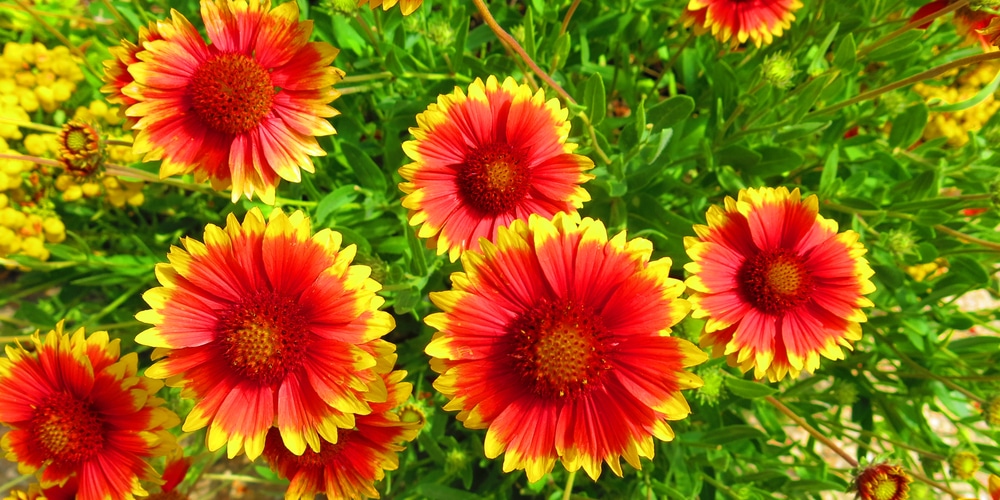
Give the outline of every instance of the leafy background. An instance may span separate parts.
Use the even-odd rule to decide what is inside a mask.
[[[854,470],[765,400],[772,395],[860,460],[888,459],[966,497],[985,498],[985,472],[1000,473],[997,427],[986,424],[984,408],[998,394],[997,229],[999,119],[992,118],[992,90],[946,102],[941,97],[977,70],[989,76],[973,92],[987,86],[1000,67],[993,61],[976,62],[838,109],[837,104],[944,64],[982,53],[980,46],[964,44],[949,16],[926,30],[909,30],[870,52],[864,48],[902,26],[923,2],[918,0],[806,1],[789,31],[766,47],[731,47],[707,36],[694,36],[679,20],[685,1],[582,1],[564,27],[570,0],[489,2],[493,15],[573,98],[571,138],[597,165],[582,215],[603,219],[609,228],[652,240],[656,257],[671,257],[678,278],[687,259],[682,242],[709,207],[745,187],[788,186],[819,195],[823,215],[862,235],[878,288],[862,340],[843,362],[824,361],[818,373],[775,384],[756,383],[716,358],[697,369],[707,387],[687,393],[693,416],[673,424],[678,438],[656,446],[656,458],[618,478],[606,470],[598,483],[580,476],[573,487],[572,498],[845,498]],[[332,119],[338,135],[319,139],[328,156],[316,159],[317,173],[278,188],[279,205],[307,210],[315,228],[332,227],[359,248],[358,261],[373,267],[398,326],[387,338],[394,342],[428,423],[379,488],[385,498],[559,498],[568,477],[561,467],[534,485],[483,456],[483,433],[465,430],[441,405],[423,349],[432,334],[421,318],[434,311],[426,293],[449,288],[448,275],[460,267],[426,249],[406,222],[396,170],[408,161],[401,149],[418,114],[440,95],[489,75],[508,76],[537,86],[542,81],[496,39],[471,2],[426,1],[413,15],[353,8],[353,1],[298,2],[303,17],[315,21],[314,37],[341,48],[334,64],[348,73],[334,106],[343,114]],[[148,182],[141,205],[117,207],[100,198],[71,202],[52,196],[42,205],[64,221],[68,236],[44,262],[18,255],[8,256],[25,267],[0,272],[0,335],[9,342],[65,318],[69,326],[110,331],[126,351],[147,351],[132,340],[145,327],[132,317],[145,307],[140,293],[157,285],[151,269],[183,235],[200,238],[206,223],[222,225],[228,212],[241,216],[255,204],[199,188]],[[84,77],[71,99],[54,112],[34,111],[33,122],[61,126],[77,107],[101,100],[101,63],[122,38],[134,40],[137,27],[177,9],[199,26],[198,4],[194,1],[0,2],[0,42],[70,44],[81,52]],[[231,462],[206,450],[198,433],[183,442],[197,460],[186,482],[198,496],[279,497],[284,487],[261,463]],[[954,452],[975,452],[984,470],[970,480],[958,479],[946,462]],[[796,69],[787,89],[764,79],[765,61],[780,54]],[[917,481],[911,498],[948,498],[948,494]],[[677,334],[696,341],[702,322],[688,318],[677,327]],[[958,116],[962,107],[981,111],[983,127],[966,126]],[[183,414],[191,405],[170,394],[173,407]],[[134,162],[131,166],[154,173],[159,165]]]

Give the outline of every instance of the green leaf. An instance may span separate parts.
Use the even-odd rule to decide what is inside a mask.
[[[387,186],[387,182],[384,174],[375,162],[363,151],[358,147],[351,143],[346,141],[341,141],[340,144],[344,155],[349,166],[355,174],[360,184],[367,188],[380,193],[385,193]]]
[[[949,259],[949,270],[967,278],[969,282],[978,285],[984,285],[989,282],[989,275],[985,268],[977,261],[967,256],[962,255],[954,256]]]
[[[725,385],[730,392],[737,396],[748,399],[754,399],[772,395],[776,393],[777,389],[768,386],[763,384],[742,379],[734,378],[726,378]]]
[[[686,95],[678,95],[667,99],[650,107],[646,113],[648,122],[653,124],[653,131],[672,127],[677,123],[689,117],[695,108],[695,103],[694,99]]]
[[[952,215],[946,212],[939,210],[918,210],[914,221],[920,224],[930,226],[938,225],[948,221],[952,218]]]
[[[346,185],[338,188],[324,197],[317,205],[313,220],[315,226],[320,227],[326,226],[327,218],[338,209],[356,199],[358,195],[358,191],[355,185]]]
[[[744,170],[753,167],[759,163],[763,157],[760,153],[739,145],[731,145],[716,152],[716,163],[720,165],[729,165],[738,170]]]
[[[874,50],[867,55],[869,59],[875,61],[887,61],[897,59],[912,54],[913,50],[909,46],[926,34],[921,30],[912,30],[898,36],[885,45]]]
[[[817,77],[806,84],[799,93],[799,98],[791,109],[790,118],[792,124],[796,124],[800,122],[805,115],[815,104],[819,96],[835,75],[826,74]]]
[[[984,87],[975,95],[972,98],[952,104],[948,104],[936,105],[931,108],[931,111],[938,112],[950,112],[966,110],[979,104],[994,93],[1000,85],[1000,72],[994,78],[990,84]]]
[[[826,198],[832,195],[832,188],[836,177],[839,160],[839,145],[834,145],[827,157],[825,161],[820,180],[819,193],[821,198]]]
[[[755,427],[747,425],[733,425],[715,429],[710,432],[705,434],[701,442],[713,444],[724,444],[738,441],[746,439],[757,439],[762,441],[766,441],[767,437],[761,430]]]
[[[589,119],[594,126],[598,125],[605,118],[607,107],[605,89],[604,83],[600,73],[594,73],[588,80],[586,86],[584,103],[587,108],[587,114]]]
[[[928,108],[922,101],[905,110],[892,120],[892,128],[888,140],[890,147],[908,147],[917,141],[922,135],[928,120]]]
[[[809,66],[809,70],[821,70],[825,68],[825,58],[829,48],[839,31],[840,23],[836,22],[833,26],[819,46],[815,47],[815,55]]]
[[[768,177],[785,173],[801,165],[804,160],[803,156],[799,153],[791,149],[768,146],[757,148],[757,151],[762,157],[761,161],[752,169],[752,173],[764,177]]]
[[[838,45],[834,55],[834,65],[839,68],[845,71],[851,71],[857,61],[856,56],[857,50],[856,43],[854,39],[853,33],[849,33],[842,39]]]

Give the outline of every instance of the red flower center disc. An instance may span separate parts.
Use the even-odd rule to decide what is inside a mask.
[[[532,385],[537,394],[552,398],[579,395],[585,391],[589,383],[598,381],[600,376],[611,367],[607,360],[608,349],[602,340],[608,333],[601,320],[594,312],[571,301],[561,302],[543,301],[514,320],[507,328],[514,341],[514,347],[511,355],[522,377]]]
[[[792,251],[785,249],[775,249],[761,252],[747,259],[740,270],[738,276],[741,291],[748,301],[757,308],[769,314],[779,314],[795,307],[808,300],[814,287],[813,279],[803,264],[803,259]]]
[[[531,180],[530,170],[525,166],[525,154],[514,149],[509,144],[495,143],[476,149],[468,154],[458,174],[457,180],[459,192],[466,202],[482,214],[495,216],[510,212],[526,196]]]
[[[35,409],[31,424],[31,434],[37,441],[38,445],[57,461],[65,463],[81,463],[103,448],[104,428],[99,418],[87,403],[76,399],[68,393],[56,393],[49,395],[42,404]]]
[[[284,380],[288,372],[298,367],[310,344],[310,337],[298,304],[293,299],[279,296],[272,292],[261,292],[249,297],[222,316],[217,330],[226,360],[242,376],[262,384],[273,384]]]
[[[270,112],[275,91],[269,72],[249,56],[237,53],[229,53],[220,55],[203,63],[196,71],[190,83],[189,89],[194,110],[207,125],[221,132],[236,135],[246,132],[259,125],[265,116]]]

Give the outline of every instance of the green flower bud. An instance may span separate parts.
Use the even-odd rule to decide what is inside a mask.
[[[782,52],[778,52],[765,58],[763,65],[763,77],[765,81],[779,89],[785,89],[791,86],[791,82],[794,77],[796,72],[793,60],[788,56]]]

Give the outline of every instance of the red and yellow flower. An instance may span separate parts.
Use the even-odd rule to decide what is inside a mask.
[[[953,20],[957,32],[968,40],[978,44],[986,51],[992,50],[989,36],[983,32],[997,16],[988,12],[977,10],[964,6],[955,11]],[[954,2],[954,0],[935,0],[920,7],[911,17],[909,23],[926,17],[945,8]],[[928,29],[933,22],[929,21],[916,27],[918,29]]]
[[[164,401],[154,396],[163,383],[138,375],[138,357],[134,352],[120,357],[120,340],[109,340],[108,332],[96,332],[86,337],[83,327],[70,334],[63,331],[63,323],[42,337],[37,332],[30,341],[30,348],[7,346],[5,358],[0,359],[0,422],[11,428],[1,440],[8,459],[17,461],[21,474],[35,473],[43,489],[59,492],[61,486],[74,489],[79,500],[129,499],[146,494],[139,480],[156,480],[157,474],[146,462],[148,458],[165,455],[177,446],[167,429],[179,423],[177,416],[163,405]]]
[[[382,403],[372,403],[372,413],[356,417],[355,428],[341,432],[337,443],[322,442],[319,451],[307,450],[299,456],[287,450],[275,429],[270,431],[264,449],[264,455],[273,470],[281,477],[290,479],[290,483],[285,498],[298,499],[312,499],[316,494],[325,493],[328,498],[346,499],[379,498],[373,483],[382,479],[386,470],[395,470],[399,463],[397,453],[405,448],[401,444],[414,440],[423,423],[403,421],[395,410],[409,398],[412,385],[403,381],[406,371],[394,371],[383,376],[389,397]],[[384,364],[390,369],[395,360],[394,355]]]
[[[486,428],[485,453],[490,459],[505,453],[503,470],[526,469],[528,481],[537,481],[559,461],[570,471],[582,467],[596,480],[605,461],[617,475],[621,475],[620,457],[639,469],[641,457],[653,457],[653,437],[669,441],[674,435],[667,421],[683,419],[691,412],[681,390],[701,386],[701,379],[685,369],[706,360],[708,356],[688,341],[670,336],[670,329],[690,310],[687,302],[679,297],[685,285],[669,277],[670,259],[650,260],[653,245],[641,237],[627,241],[623,232],[610,239],[602,222],[560,212],[551,221],[536,214],[500,229],[495,244],[482,240],[482,250],[465,252],[461,258],[465,272],[452,274],[452,291],[431,293],[431,300],[444,312],[428,315],[425,322],[438,331],[427,347],[432,369],[440,374],[433,385],[450,400],[445,409],[459,411],[457,418],[471,429]]]
[[[780,187],[741,190],[738,201],[726,196],[724,207],[712,206],[707,213],[708,225],[695,225],[696,237],[685,238],[685,246],[692,261],[684,267],[691,274],[687,281],[695,318],[708,318],[700,341],[703,347],[713,346],[713,356],[726,355],[730,363],[745,372],[753,368],[755,377],[777,381],[789,374],[796,376],[803,370],[812,372],[818,368],[820,355],[829,359],[843,359],[842,347],[852,348],[852,343],[861,337],[860,323],[867,320],[860,308],[873,306],[864,295],[875,290],[869,278],[874,274],[864,257],[866,250],[855,231],[838,232],[837,222],[819,216],[817,196],[811,195],[803,200],[798,189],[791,191]]]
[[[857,492],[859,500],[904,500],[908,498],[910,478],[901,467],[884,463],[878,463],[864,468],[855,478],[852,489]]]
[[[145,372],[183,390],[182,395],[196,401],[184,424],[184,432],[207,427],[208,448],[214,451],[225,445],[231,459],[244,449],[251,460],[261,455],[268,431],[276,425],[286,447],[298,455],[308,447],[318,451],[322,439],[337,443],[338,430],[355,426],[355,415],[371,413],[370,403],[386,401],[386,387],[374,369],[379,359],[395,348],[379,338],[394,328],[393,316],[378,310],[384,301],[375,294],[381,285],[369,278],[370,268],[351,264],[356,246],[341,248],[342,234],[327,229],[312,235],[308,218],[300,210],[288,215],[276,209],[267,222],[256,207],[247,214],[242,224],[231,214],[225,228],[207,225],[202,243],[191,238],[182,239],[184,249],[173,247],[168,255],[169,263],[157,265],[156,274],[162,285],[143,294],[151,309],[139,313],[136,318],[154,326],[137,336],[136,342],[154,347],[153,359],[161,359]]]
[[[684,14],[685,26],[692,26],[699,35],[710,31],[720,42],[730,42],[735,45],[751,41],[758,47],[772,42],[774,37],[780,37],[785,29],[789,29],[795,17],[793,13],[804,5],[799,0],[690,0]]]
[[[358,0],[357,4],[359,7],[367,4],[371,9],[375,9],[381,6],[384,11],[388,11],[398,3],[401,11],[404,16],[408,15],[415,11],[421,5],[423,0]]]
[[[127,40],[122,40],[120,46],[110,48],[109,51],[114,58],[103,62],[104,70],[103,80],[106,84],[99,89],[107,95],[107,100],[112,103],[120,104],[119,112],[123,119],[123,129],[130,130],[138,120],[125,114],[126,109],[139,101],[123,93],[124,88],[134,84],[135,80],[129,71],[129,67],[140,62],[136,55],[143,50],[144,42],[162,39],[155,22],[150,22],[148,26],[140,26],[138,33],[138,43],[134,44]]]
[[[491,75],[485,83],[478,79],[470,85],[467,95],[458,87],[453,94],[439,96],[438,102],[417,116],[418,127],[409,129],[416,140],[403,143],[404,151],[414,162],[398,170],[405,181],[398,186],[404,193],[403,206],[410,210],[409,224],[421,226],[418,232],[439,255],[447,252],[453,262],[466,249],[478,250],[480,238],[495,239],[499,227],[508,225],[514,220],[525,220],[533,212],[549,218],[558,212],[573,212],[591,197],[580,185],[594,177],[584,172],[594,166],[590,159],[573,153],[577,145],[566,142],[570,127],[567,110],[554,99],[546,101],[542,90],[533,93],[527,85],[519,85],[510,77],[501,83]]]
[[[287,2],[271,9],[270,0],[201,0],[201,12],[211,44],[207,44],[195,28],[182,14],[172,10],[172,20],[158,22],[138,47],[125,43],[108,65],[108,85],[103,89],[128,107],[125,115],[138,119],[133,150],[147,161],[161,160],[161,177],[193,172],[198,180],[208,178],[217,189],[232,186],[232,201],[257,194],[264,202],[272,204],[279,181],[300,182],[302,170],[314,172],[311,156],[325,155],[315,137],[336,132],[327,119],[338,113],[328,104],[340,95],[332,87],[344,73],[330,66],[339,51],[326,42],[309,42],[313,22],[300,22],[297,2]]]

